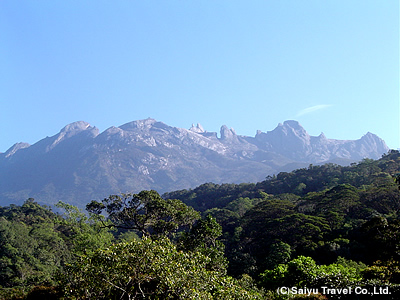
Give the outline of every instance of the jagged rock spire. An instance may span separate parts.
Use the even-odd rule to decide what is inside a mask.
[[[188,130],[198,133],[203,133],[205,132],[201,124],[199,123],[198,122],[196,127],[193,123],[190,129]]]

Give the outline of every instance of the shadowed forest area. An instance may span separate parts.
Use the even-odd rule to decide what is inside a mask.
[[[85,212],[67,203],[59,202],[54,209],[39,204],[40,199],[28,199],[22,206],[14,205],[0,207],[0,299],[303,299],[359,299],[370,298],[372,292],[391,300],[400,298],[400,152],[393,150],[378,160],[365,159],[348,167],[332,164],[318,165],[270,176],[260,183],[224,184],[206,183],[194,189],[176,191],[160,195],[154,191],[143,191],[137,194],[112,195],[101,201],[88,201]]]

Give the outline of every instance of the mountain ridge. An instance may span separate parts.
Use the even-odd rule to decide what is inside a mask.
[[[14,202],[20,203],[30,197],[48,203],[61,200],[76,204],[90,200],[105,197],[112,193],[139,191],[145,189],[154,189],[161,193],[186,188],[192,188],[206,182],[225,183],[257,182],[270,175],[289,170],[293,166],[298,167],[329,162],[347,164],[367,158],[377,159],[389,150],[384,141],[377,136],[369,132],[357,140],[340,140],[328,139],[323,133],[318,136],[310,136],[298,121],[290,120],[280,123],[273,131],[263,132],[258,130],[254,137],[239,135],[232,129],[225,125],[221,126],[219,135],[215,132],[207,132],[200,124],[194,125],[187,129],[170,126],[153,118],[129,122],[117,127],[113,126],[101,132],[95,127],[84,121],[73,122],[61,129],[59,133],[41,140],[31,145],[24,143],[17,143],[0,155],[0,204]]]

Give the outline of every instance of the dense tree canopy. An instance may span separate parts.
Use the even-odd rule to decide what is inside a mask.
[[[186,226],[191,226],[196,220],[200,218],[200,214],[190,207],[178,200],[171,199],[163,200],[156,191],[143,191],[138,194],[132,194],[112,195],[101,202],[93,201],[86,206],[87,210],[94,215],[97,215],[101,222],[103,212],[107,213],[108,217],[112,225],[103,224],[109,227],[113,226],[124,229],[131,229],[136,230],[145,236],[156,235],[160,236],[173,234],[179,227]]]
[[[64,286],[66,295],[83,299],[263,299],[262,294],[256,291],[246,290],[242,285],[240,281],[226,276],[218,270],[208,270],[211,258],[200,253],[191,251],[187,252],[177,250],[175,245],[165,238],[153,240],[145,238],[139,241],[135,240],[131,242],[117,244],[105,249],[101,249],[88,256],[83,256],[74,264],[67,268]]]
[[[60,202],[56,207],[63,213],[55,213],[49,208],[29,199],[21,206],[0,207],[0,299],[26,299],[30,297],[56,299],[169,299],[283,299],[275,291],[281,285],[305,286],[328,286],[332,287],[357,286],[368,288],[379,286],[391,287],[392,299],[398,299],[400,282],[400,190],[400,152],[392,151],[376,161],[367,159],[346,167],[330,164],[305,168],[272,176],[257,184],[205,184],[195,189],[172,192],[161,196],[156,191],[143,191],[137,194],[112,195],[101,201],[93,201],[88,204],[86,213],[71,205]],[[325,295],[316,295],[317,299],[336,299]]]

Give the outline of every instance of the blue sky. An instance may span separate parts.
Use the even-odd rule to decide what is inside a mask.
[[[374,1],[364,0],[207,1],[130,1],[126,0],[112,1],[56,1],[20,1],[2,0],[0,6],[0,152],[4,152],[16,142],[33,143],[47,136],[55,135],[63,126],[81,119],[102,130],[136,120],[151,117],[172,126],[188,128],[194,123],[201,123],[205,130],[218,132],[222,124],[234,128],[238,134],[254,136],[257,130],[270,131],[285,120],[297,120],[312,135],[319,135],[322,131],[330,139],[357,139],[368,132],[376,133],[393,149],[400,148],[399,95],[399,4],[397,0]]]

